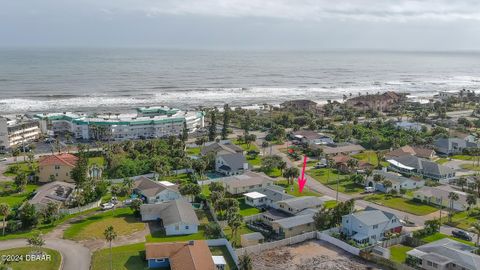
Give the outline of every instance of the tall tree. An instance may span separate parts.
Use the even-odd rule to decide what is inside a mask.
[[[480,222],[476,222],[472,224],[472,228],[474,229],[477,236],[476,243],[477,248],[479,246],[480,234]]]
[[[82,188],[87,180],[88,176],[88,159],[86,155],[85,151],[83,147],[79,147],[78,158],[77,162],[71,172],[71,176],[72,178],[75,182],[77,186],[78,187]]]
[[[112,246],[112,241],[116,239],[117,235],[115,231],[113,226],[109,226],[105,229],[104,234],[105,240],[109,242],[110,252],[110,270],[113,270],[113,265]]]
[[[450,223],[453,215],[454,209],[454,202],[460,199],[458,194],[454,192],[450,192],[448,196],[448,198],[450,201],[450,209],[448,217]]]
[[[37,230],[36,232],[34,232],[32,236],[27,239],[27,243],[33,247],[37,248],[41,248],[45,243],[41,235]]]
[[[186,142],[188,139],[188,130],[186,121],[183,122],[183,127],[181,137],[181,141]]]
[[[231,115],[231,111],[229,105],[227,104],[224,105],[223,120],[223,125],[221,133],[221,137],[223,140],[227,139],[228,135],[228,127],[230,124]]]
[[[210,124],[209,128],[208,137],[209,141],[213,141],[215,140],[217,135],[216,131],[217,127],[217,108],[216,108],[210,112]]]
[[[11,210],[8,204],[4,203],[1,203],[0,206],[0,215],[4,216],[3,217],[3,226],[2,230],[3,230],[2,234],[4,237],[5,233],[6,223],[6,219],[10,213]]]

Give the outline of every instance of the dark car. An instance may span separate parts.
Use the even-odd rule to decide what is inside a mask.
[[[469,241],[472,241],[472,238],[469,233],[465,232],[466,231],[457,230],[453,230],[452,233],[453,236],[455,237]]]

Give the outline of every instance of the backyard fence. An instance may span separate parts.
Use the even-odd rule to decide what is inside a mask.
[[[360,249],[350,245],[347,243],[330,235],[330,233],[335,231],[329,230],[325,230],[327,231],[317,232],[318,234],[317,239],[319,239],[325,241],[342,249],[354,255],[359,255],[360,253]]]
[[[246,254],[257,254],[263,251],[280,247],[285,246],[291,245],[303,242],[307,240],[316,239],[317,239],[317,232],[309,232],[304,234],[303,234],[273,242],[268,242],[257,245],[236,249],[236,254],[239,256]]]
[[[210,246],[218,247],[219,246],[225,246],[230,254],[236,265],[239,263],[237,254],[234,248],[233,248],[228,240],[224,238],[219,238],[221,239],[211,239],[207,240],[207,245]]]
[[[68,209],[60,209],[60,214],[65,214],[69,215],[81,212],[95,208],[100,206],[102,200],[100,198],[100,200],[88,204],[81,207],[77,207]]]
[[[383,241],[379,243],[379,245],[385,248],[387,248],[391,246],[400,244],[406,241],[407,238],[410,237],[409,234],[404,234],[397,237],[386,240],[383,240]]]
[[[361,257],[367,260],[375,263],[389,269],[400,270],[417,270],[407,265],[392,261],[377,255],[373,253],[364,253],[362,252],[360,256]]]
[[[244,216],[243,219],[246,222],[250,222],[255,221],[259,219],[261,219],[261,218],[263,214],[261,213],[257,214],[248,216]]]

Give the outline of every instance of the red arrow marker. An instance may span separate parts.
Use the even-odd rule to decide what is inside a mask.
[[[307,161],[307,157],[305,154],[304,158],[304,162],[303,165],[302,173],[298,180],[299,187],[299,191],[301,194],[306,183],[305,172]]]

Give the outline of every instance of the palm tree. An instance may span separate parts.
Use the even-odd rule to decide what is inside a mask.
[[[241,270],[253,270],[252,260],[250,256],[246,253],[243,255],[239,256],[239,265],[238,269]]]
[[[476,245],[477,246],[479,245],[480,235],[480,222],[476,221],[478,222],[476,222],[472,224],[472,228],[473,228],[477,236]]]
[[[450,192],[448,196],[448,198],[450,201],[450,212],[448,218],[449,218],[449,222],[451,222],[451,220],[453,213],[454,209],[453,209],[455,200],[456,201],[459,200],[459,196],[458,194],[454,192]]]
[[[228,214],[227,221],[228,225],[231,229],[232,230],[231,235],[232,242],[236,243],[235,238],[235,237],[239,227],[242,225],[243,221],[243,217],[238,213],[238,208],[237,211],[232,213],[231,211],[228,212],[232,214]]]
[[[129,196],[132,191],[134,184],[134,182],[132,178],[128,177],[125,177],[123,181],[123,185],[126,190]]]
[[[392,182],[389,180],[383,180],[382,183],[383,187],[384,185],[385,191],[386,191],[393,186]]]
[[[469,206],[469,211],[470,209],[471,211],[472,205],[476,205],[477,201],[477,198],[475,194],[468,194],[466,200],[466,201]]]
[[[461,176],[458,180],[457,178],[457,185],[461,187],[462,191],[464,191],[464,187],[467,183],[467,182],[466,178],[462,177]]]
[[[354,158],[350,159],[347,161],[347,165],[350,169],[351,170],[353,171],[357,166],[358,164],[358,160],[356,159],[352,159]]]
[[[104,236],[107,241],[109,242],[110,252],[110,268],[111,270],[113,269],[113,265],[112,248],[112,241],[116,239],[117,235],[113,227],[114,226],[109,226],[105,229],[104,234]]]
[[[5,203],[1,203],[0,206],[0,213],[3,217],[3,236],[5,235],[6,221],[7,216],[10,214],[10,209],[9,205]]]

